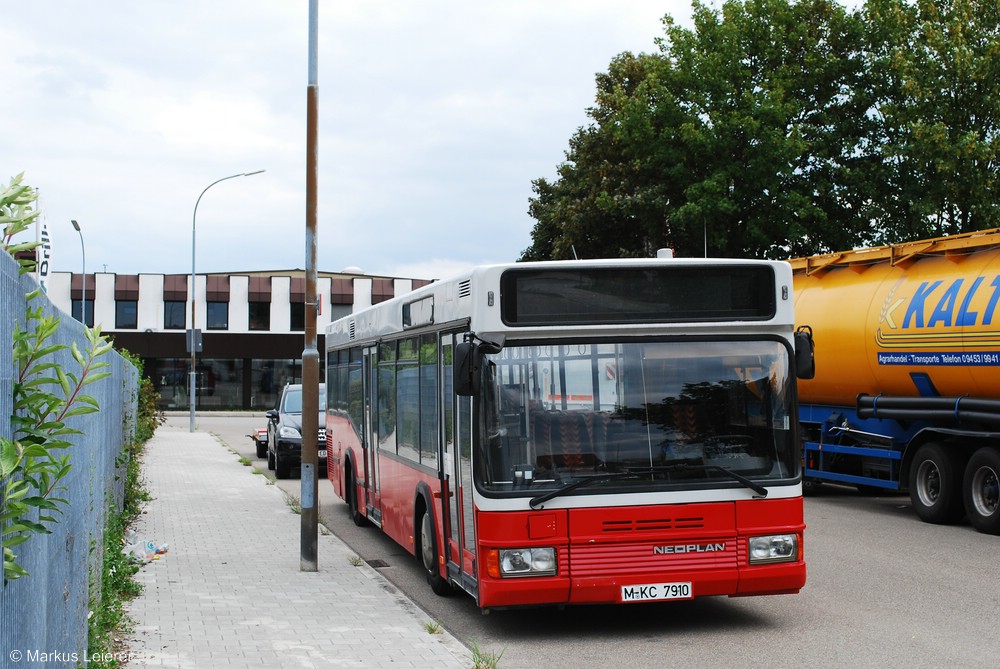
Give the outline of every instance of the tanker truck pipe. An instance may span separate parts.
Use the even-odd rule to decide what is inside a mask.
[[[932,398],[862,395],[857,396],[857,412],[859,417],[900,420],[905,421],[952,421],[1000,424],[1000,400],[962,397],[936,397]]]

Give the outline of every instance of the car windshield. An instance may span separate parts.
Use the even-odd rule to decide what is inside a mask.
[[[799,471],[797,450],[791,442],[788,348],[780,341],[667,341],[533,346],[509,346],[487,359],[482,386],[482,431],[479,435],[475,473],[483,492],[520,492],[533,496],[583,479],[598,477],[592,484],[574,487],[584,494],[610,490],[740,486],[739,478],[793,482]]]
[[[281,411],[290,414],[301,414],[302,410],[302,392],[300,388],[289,388],[284,394]],[[326,399],[325,386],[321,384],[319,391],[319,412],[325,411]]]

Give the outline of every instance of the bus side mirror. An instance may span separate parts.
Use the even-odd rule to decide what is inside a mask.
[[[482,363],[482,355],[478,346],[471,342],[464,342],[456,345],[455,349],[453,370],[453,382],[455,394],[459,396],[473,396],[478,389],[480,378],[480,367]]]
[[[801,326],[794,332],[794,337],[796,372],[797,379],[813,379],[815,374],[814,343],[811,326]]]

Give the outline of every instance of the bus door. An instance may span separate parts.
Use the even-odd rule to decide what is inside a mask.
[[[365,454],[365,502],[367,518],[375,525],[381,526],[380,494],[378,456],[378,416],[376,408],[378,404],[378,364],[377,347],[371,346],[363,349],[364,407],[364,425],[363,446]]]
[[[465,590],[476,595],[475,546],[475,532],[471,454],[472,450],[472,398],[455,396],[453,386],[453,334],[442,335],[441,348],[444,363],[443,378],[442,419],[444,423],[443,444],[442,489],[448,492],[442,496],[444,517],[448,518],[448,528],[445,553],[447,557],[449,576],[460,583]]]

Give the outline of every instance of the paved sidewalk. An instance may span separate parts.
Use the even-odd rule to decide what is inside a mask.
[[[424,626],[433,621],[402,593],[367,564],[351,565],[352,551],[335,536],[319,532],[320,571],[313,573],[300,572],[300,516],[292,512],[280,490],[239,463],[237,456],[209,434],[161,426],[147,445],[143,469],[146,485],[152,497],[136,527],[139,537],[170,546],[166,554],[142,567],[137,577],[145,590],[127,609],[136,623],[127,667],[169,667],[189,669],[239,668],[384,667],[467,669],[472,666],[471,653],[448,633],[430,634]]]

